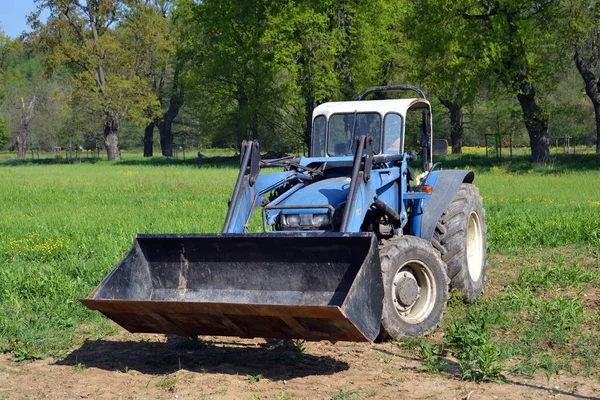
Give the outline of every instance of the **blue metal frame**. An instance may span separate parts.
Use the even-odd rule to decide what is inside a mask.
[[[463,178],[472,181],[473,174],[468,171],[434,171],[429,173],[423,183],[435,188],[437,181],[449,183],[435,197],[434,215],[425,208],[432,195],[409,186],[408,177],[409,152],[401,156],[370,156],[370,142],[364,136],[358,139],[355,156],[329,157],[304,157],[293,160],[288,171],[259,174],[257,164],[250,162],[259,152],[257,143],[248,142],[246,149],[253,154],[245,153],[223,233],[246,233],[251,216],[258,207],[262,205],[263,228],[265,232],[282,233],[290,231],[269,231],[269,226],[275,226],[279,214],[329,214],[333,222],[335,212],[343,209],[347,201],[351,201],[351,211],[346,207],[340,229],[347,233],[360,232],[368,210],[376,208],[393,218],[395,234],[401,234],[399,228],[411,235],[421,237],[429,231],[442,214],[445,202],[450,202],[458,190]],[[331,168],[322,173],[325,177],[319,177],[315,165],[325,164],[329,167],[339,164],[343,168],[352,168],[352,174],[339,171]],[[288,189],[273,199],[265,196],[287,185]],[[300,230],[304,234],[310,234],[319,230]],[[279,165],[271,160],[260,165]],[[315,176],[308,175],[307,171],[312,171]],[[273,161],[281,163],[283,159]],[[352,184],[353,177],[357,182]],[[424,212],[428,213],[424,220]]]

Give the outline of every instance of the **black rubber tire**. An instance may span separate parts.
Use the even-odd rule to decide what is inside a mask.
[[[448,269],[447,273],[451,281],[451,288],[455,288],[460,291],[465,302],[473,302],[483,293],[486,274],[487,241],[486,240],[487,226],[485,222],[485,212],[482,199],[476,186],[468,183],[463,183],[451,203],[441,216],[437,224],[432,240],[433,247],[439,251],[443,260],[446,264]],[[469,259],[474,264],[469,267]],[[468,236],[469,228],[472,236]],[[477,235],[480,239],[472,239]],[[472,249],[468,249],[469,243]]]
[[[399,339],[406,336],[421,336],[429,333],[436,329],[440,323],[448,292],[449,282],[446,272],[446,267],[439,254],[430,243],[423,239],[411,236],[403,236],[386,241],[380,248],[380,257],[384,291],[381,332],[378,339]],[[409,310],[405,316],[401,315],[394,302],[395,296],[394,281],[397,274],[402,270],[421,270],[413,274],[421,288],[420,294],[412,309]],[[411,314],[420,317],[415,320],[410,318]],[[429,290],[430,296],[422,290]],[[412,311],[419,305],[416,312]]]

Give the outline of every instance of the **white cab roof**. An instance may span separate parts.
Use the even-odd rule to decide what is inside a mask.
[[[389,112],[395,112],[405,117],[408,108],[430,108],[429,101],[420,98],[412,99],[371,100],[363,101],[354,101],[332,102],[324,103],[315,108],[313,112],[313,119],[318,115],[325,115],[328,119],[331,114],[340,113],[367,112],[377,112],[383,115]]]

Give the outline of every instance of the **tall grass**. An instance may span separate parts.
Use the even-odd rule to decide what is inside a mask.
[[[17,339],[20,347],[27,344],[41,352],[68,348],[84,320],[96,324],[100,319],[97,313],[90,313],[78,304],[77,298],[85,297],[103,278],[125,253],[130,246],[135,233],[198,232],[216,232],[220,230],[236,172],[234,168],[221,168],[116,166],[105,163],[94,164],[0,167],[0,346],[8,347],[9,341]]]
[[[44,164],[0,162],[0,349],[16,352],[54,352],[67,349],[79,340],[105,334],[110,325],[98,313],[88,311],[76,300],[85,296],[97,285],[128,250],[136,233],[218,232],[221,228],[237,172],[235,165],[198,165],[192,162],[166,163],[161,160],[127,158],[120,163]],[[491,252],[518,253],[524,249],[574,244],[600,245],[600,172],[594,169],[594,158],[586,159],[586,170],[578,171],[569,166],[559,168],[531,166],[525,162],[495,165],[475,157],[468,160],[477,172],[476,184],[480,187],[487,213],[488,239]],[[450,156],[443,163],[450,168],[460,165],[460,159]],[[551,304],[547,310],[535,317],[542,321],[554,312]],[[579,318],[580,312],[574,306],[571,318]],[[535,287],[544,287],[540,281]]]
[[[479,187],[484,199],[489,234],[488,239],[491,249],[495,251],[516,251],[523,248],[530,248],[542,246],[559,246],[569,244],[600,244],[600,171],[569,172],[556,175],[544,175],[533,172],[522,174],[511,174],[501,167],[493,167],[486,173],[480,174],[475,182]]]

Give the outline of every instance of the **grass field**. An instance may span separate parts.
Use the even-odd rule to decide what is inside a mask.
[[[0,351],[13,353],[15,360],[31,359],[45,355],[61,355],[85,339],[102,337],[112,332],[115,327],[97,313],[88,311],[76,301],[90,292],[129,249],[135,233],[216,232],[220,231],[237,171],[235,164],[196,164],[194,160],[144,159],[125,153],[123,161],[70,164],[16,162],[10,154],[0,154]],[[442,159],[446,168],[467,167],[475,170],[487,213],[489,252],[494,261],[490,264],[487,294],[475,304],[466,306],[454,296],[450,300],[441,335],[425,340],[408,340],[404,343],[421,357],[424,367],[432,372],[444,370],[445,351],[453,349],[465,378],[477,380],[493,379],[506,372],[529,374],[538,369],[549,371],[566,370],[574,373],[595,374],[599,372],[600,340],[600,159],[592,155],[555,156],[549,166],[533,166],[522,155],[512,162],[498,163],[474,153]]]

